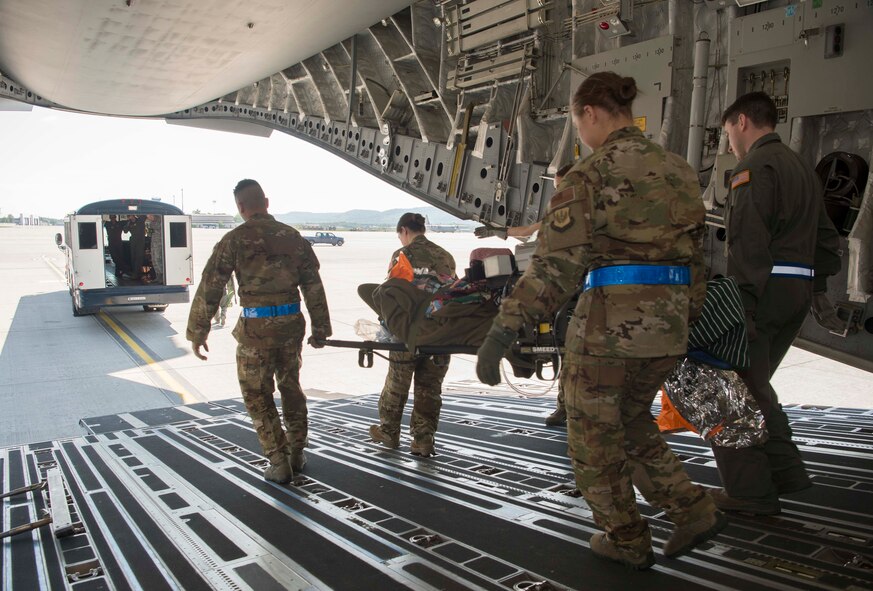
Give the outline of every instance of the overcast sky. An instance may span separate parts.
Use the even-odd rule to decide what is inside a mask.
[[[29,112],[0,112],[0,216],[20,213],[59,218],[85,204],[106,199],[157,197],[181,207],[184,188],[184,211],[236,213],[231,190],[242,177],[258,179],[270,199],[270,212],[306,211],[337,212],[353,209],[385,209],[421,207],[427,204],[395,188],[326,151],[277,131],[267,138],[169,125],[162,120],[142,120],[86,115],[36,108]]]

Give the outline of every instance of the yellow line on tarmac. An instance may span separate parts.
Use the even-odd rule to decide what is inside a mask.
[[[46,263],[59,277],[66,284],[66,278],[64,273],[60,271],[56,265],[47,257],[43,255],[43,259]]]
[[[175,393],[179,394],[184,404],[198,403],[198,399],[189,392],[167,372],[162,368],[159,362],[155,360],[132,339],[130,335],[126,332],[114,321],[106,314],[102,311],[98,313],[102,320],[115,331],[122,340],[144,361],[153,368],[160,377]]]

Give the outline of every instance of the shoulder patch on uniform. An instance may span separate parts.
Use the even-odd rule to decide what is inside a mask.
[[[570,206],[566,206],[558,209],[552,209],[551,213],[552,215],[551,228],[559,232],[563,232],[572,227],[574,220],[571,214]]]
[[[575,187],[572,185],[554,194],[549,203],[549,211],[553,210],[566,204],[575,199]]]
[[[750,170],[745,170],[731,177],[730,181],[731,189],[735,189],[741,186],[750,182]]]

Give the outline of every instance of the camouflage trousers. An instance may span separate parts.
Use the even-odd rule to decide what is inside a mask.
[[[414,395],[413,410],[410,423],[410,434],[416,439],[436,433],[442,401],[441,390],[443,379],[447,372],[450,356],[416,357],[410,352],[391,352],[388,374],[379,401],[379,412],[382,431],[389,435],[400,435],[402,415],[408,398],[410,386],[414,384]]]
[[[308,427],[308,415],[305,396],[299,382],[301,359],[302,337],[293,339],[283,347],[269,348],[259,348],[237,344],[237,364],[238,378],[246,407],[251,418],[265,456],[271,459],[278,453],[289,453],[293,449],[303,448],[307,445]],[[274,400],[274,392],[277,383],[280,394],[285,431],[282,426]]]
[[[682,465],[664,441],[651,414],[650,407],[660,386],[677,361],[677,356],[654,359],[607,358],[567,353],[562,378],[567,413],[569,455],[572,459],[577,485],[593,513],[595,520],[617,543],[639,551],[647,551],[652,546],[650,533],[637,508],[633,485],[637,487],[649,503],[664,510],[678,527],[715,512],[714,503],[701,487],[691,482]]]

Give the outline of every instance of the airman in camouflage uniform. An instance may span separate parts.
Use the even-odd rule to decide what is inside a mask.
[[[389,357],[389,370],[379,401],[380,425],[372,425],[369,430],[371,437],[389,448],[398,448],[402,415],[409,393],[409,389],[414,379],[414,403],[410,426],[410,432],[413,438],[410,450],[414,455],[429,456],[434,453],[434,438],[438,425],[441,403],[441,386],[449,366],[450,356],[417,357],[410,352],[390,352]],[[425,219],[419,214],[408,213],[403,215],[398,223],[397,232],[403,246],[392,254],[389,270],[396,264],[402,252],[413,267],[413,283],[426,291],[434,292],[443,285],[457,279],[455,262],[451,254],[425,237]]]
[[[309,243],[293,228],[277,221],[267,213],[268,202],[258,182],[247,179],[239,182],[234,192],[239,211],[245,223],[227,233],[216,245],[204,269],[200,285],[192,303],[186,335],[198,359],[207,359],[200,352],[201,345],[208,352],[206,340],[215,314],[233,272],[236,276],[242,314],[232,334],[237,340],[237,370],[243,398],[264,452],[271,464],[264,474],[266,479],[284,483],[292,479],[294,470],[300,471],[305,463],[303,449],[307,443],[308,430],[306,400],[299,382],[302,345],[306,324],[300,310],[300,290],[303,295],[313,326],[309,343],[319,348],[332,332],[325,293],[319,274],[319,263]],[[274,375],[278,385],[287,435],[283,430],[274,400]]]
[[[656,392],[679,357],[686,352],[689,318],[698,315],[705,294],[702,243],[705,213],[695,172],[680,158],[648,140],[634,127],[629,105],[637,92],[633,79],[607,72],[592,75],[579,87],[574,98],[573,117],[581,138],[595,152],[572,168],[552,198],[532,263],[506,300],[479,352],[477,374],[486,383],[499,383],[498,361],[523,324],[533,324],[552,314],[573,295],[581,277],[588,275],[568,330],[562,378],[567,413],[569,453],[572,459],[578,487],[605,533],[591,536],[591,550],[597,555],[639,570],[654,564],[649,528],[636,507],[633,483],[651,504],[663,508],[677,527],[664,549],[665,556],[677,556],[719,532],[726,522],[703,489],[693,484],[657,429],[650,410]]]

